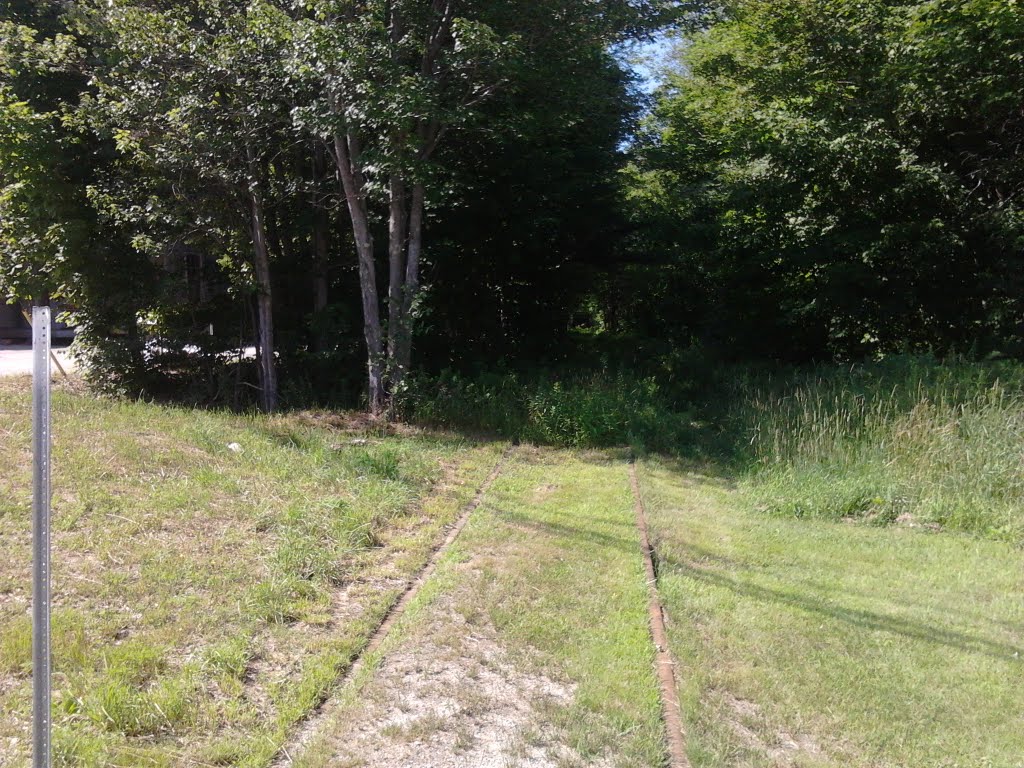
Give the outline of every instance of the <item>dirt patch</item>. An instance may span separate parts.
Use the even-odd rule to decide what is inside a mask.
[[[521,669],[496,641],[491,628],[465,622],[449,596],[436,602],[431,612],[440,619],[426,626],[381,663],[373,680],[362,693],[359,707],[337,719],[341,728],[331,737],[332,751],[327,766],[374,768],[552,768],[585,763],[560,741],[560,735],[544,713],[571,704],[575,691],[572,685]]]
[[[794,734],[782,728],[773,728],[755,702],[738,698],[727,692],[722,692],[721,697],[731,715],[728,719],[728,724],[746,748],[768,756],[776,765],[783,766],[793,765],[798,757],[819,756],[823,754],[823,750],[813,737],[805,734]]]

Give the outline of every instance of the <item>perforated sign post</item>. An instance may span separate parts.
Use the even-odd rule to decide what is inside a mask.
[[[33,768],[51,768],[51,704],[50,609],[51,605],[50,564],[50,464],[51,444],[50,421],[50,347],[51,317],[49,307],[34,307],[32,318],[33,358],[33,577]]]

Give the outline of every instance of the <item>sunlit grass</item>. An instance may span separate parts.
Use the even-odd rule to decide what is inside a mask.
[[[497,449],[424,433],[393,435],[346,429],[339,420],[312,413],[270,417],[181,409],[138,402],[102,400],[63,386],[54,396],[54,568],[55,758],[59,766],[265,765],[293,725],[323,699],[397,595],[397,589],[364,590],[342,616],[335,603],[343,586],[381,575],[399,579],[415,570],[495,458]],[[30,405],[25,378],[0,380],[0,582],[0,740],[5,766],[27,766],[30,701]]]
[[[1024,369],[1018,364],[949,363],[941,365],[929,360],[899,359],[890,362],[843,369],[831,368],[772,381],[736,386],[731,394],[730,428],[745,442],[753,466],[745,486],[762,510],[801,517],[859,518],[878,523],[928,524],[1013,541],[1024,540]]]
[[[483,610],[507,644],[524,646],[539,655],[541,671],[558,670],[577,685],[573,706],[547,715],[567,732],[566,741],[590,764],[606,759],[619,766],[655,766],[664,759],[664,745],[647,612],[647,591],[626,463],[621,455],[540,451],[528,456],[528,462],[495,483],[490,505],[467,536],[466,546],[478,546],[494,555],[486,564],[469,610]]]
[[[889,766],[982,768],[1019,765],[1024,746],[1020,715],[1024,710],[1024,602],[1024,556],[1010,544],[904,527],[871,527],[821,519],[772,517],[754,509],[716,472],[651,460],[644,463],[641,477],[660,556],[660,591],[670,616],[669,633],[676,654],[691,757],[695,768],[768,768],[781,765],[851,768]]]
[[[382,765],[390,744],[414,741],[423,765],[555,765],[573,768],[590,765],[651,768],[664,764],[665,752],[647,611],[648,593],[634,519],[627,464],[621,455],[589,454],[520,447],[452,548],[367,667],[342,691],[338,711],[297,763],[302,768]],[[433,704],[448,714],[439,720],[432,711],[415,721],[386,725],[362,740],[359,729],[385,721],[402,702],[402,692],[387,684],[388,657],[393,654],[416,658],[415,670],[430,670],[438,655],[449,659],[461,683],[445,689]],[[496,713],[513,705],[515,712],[498,754],[474,752],[476,731],[488,731]],[[534,682],[519,692],[522,699],[494,701],[491,678],[497,673],[513,689],[518,681],[543,679],[564,694],[554,699]],[[454,763],[436,749],[435,731],[444,731],[457,752]]]

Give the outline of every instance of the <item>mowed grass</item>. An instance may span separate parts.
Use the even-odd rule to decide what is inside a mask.
[[[648,594],[634,519],[627,465],[621,456],[520,447],[436,572],[362,674],[342,694],[339,712],[296,765],[313,768],[387,765],[380,753],[415,738],[422,762],[402,761],[401,765],[474,765],[651,768],[665,764],[665,749],[647,613]],[[385,728],[369,740],[359,734],[383,717],[380,701],[401,708],[403,695],[416,686],[408,677],[398,690],[374,680],[377,668],[399,653],[411,669],[428,669],[439,647],[448,653],[459,682],[434,701],[442,718],[423,717],[416,725],[430,725],[427,733],[406,728]],[[497,669],[508,685],[542,676],[567,695],[559,702],[546,701],[535,684],[521,689],[515,702],[488,700],[496,694],[479,677],[479,668]],[[499,755],[478,753],[477,733],[494,720],[494,710],[511,706]],[[436,748],[455,739],[453,763],[438,754]],[[376,706],[370,724],[362,710]]]
[[[1018,768],[1024,760],[1024,553],[1007,543],[907,526],[875,527],[830,520],[766,515],[721,477],[676,464],[651,460],[642,465],[641,478],[660,558],[660,590],[669,615],[672,646],[678,660],[691,759],[697,767],[828,766],[934,768]]]
[[[522,448],[517,466],[497,480],[482,511],[463,538],[464,551],[491,554],[480,562],[481,574],[467,611],[480,611],[495,627],[506,645],[529,649],[536,668],[547,673],[555,669],[576,686],[573,704],[552,719],[566,734],[566,742],[590,764],[605,756],[616,766],[659,766],[665,753],[647,612],[648,591],[634,515],[627,465],[622,457],[598,451],[573,453]]]
[[[185,410],[142,403],[99,400],[64,385],[54,393],[53,526],[55,762],[66,766],[261,766],[275,754],[293,725],[324,699],[380,620],[500,454],[500,446],[472,446],[458,439],[415,432],[393,435],[348,428],[345,421],[322,413],[269,417]],[[0,699],[0,765],[27,766],[30,719],[30,541],[31,471],[28,379],[0,379]]]

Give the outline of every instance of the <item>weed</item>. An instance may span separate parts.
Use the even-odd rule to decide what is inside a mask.
[[[270,578],[254,586],[250,591],[248,598],[248,609],[256,617],[266,622],[278,624],[291,622],[301,619],[315,604],[317,591],[314,585],[308,581],[292,575],[287,576],[276,574]]]
[[[688,415],[675,409],[655,378],[603,371],[587,375],[563,375],[541,372],[527,376],[512,373],[482,375],[472,379],[448,372],[435,380],[424,380],[414,383],[406,400],[406,408],[410,417],[428,425],[484,431],[550,445],[570,447],[605,447],[632,444],[652,450],[673,451],[690,442],[690,420]]]
[[[1024,367],[1015,364],[939,363],[925,359],[904,358],[863,366],[819,369],[772,380],[742,380],[733,389],[728,425],[737,436],[745,435],[745,461],[751,466],[745,485],[755,504],[766,511],[799,517],[860,518],[877,524],[909,520],[1016,542],[1024,539],[1024,477],[1020,472],[1024,426]]]
[[[191,725],[197,717],[196,700],[196,682],[190,673],[161,679],[143,690],[126,679],[114,676],[86,695],[82,702],[81,713],[101,728],[123,734],[130,737],[153,736],[166,732],[175,733]]]
[[[4,634],[0,639],[0,672],[12,675],[27,676],[31,674],[32,649],[32,621],[30,616],[21,616],[9,622]]]
[[[66,674],[76,671],[88,663],[90,647],[86,631],[84,618],[78,612],[66,609],[59,609],[53,612],[51,628],[51,646],[56,672]],[[0,640],[0,673],[27,678],[31,673],[31,650],[32,624],[30,615],[22,615],[11,621]]]
[[[351,464],[360,474],[373,476],[392,481],[398,481],[401,476],[400,458],[396,450],[389,448],[374,448],[372,449],[356,449],[350,453],[348,459]]]
[[[250,646],[251,642],[249,638],[243,635],[237,635],[221,643],[208,648],[204,655],[204,666],[211,676],[218,677],[226,677],[237,680],[242,680],[246,673],[251,656]]]
[[[305,531],[288,531],[277,551],[276,564],[282,574],[303,580],[330,583],[337,583],[340,579],[342,570],[336,556],[336,549],[326,537],[313,535]]]

